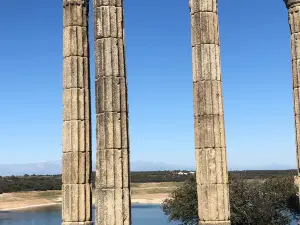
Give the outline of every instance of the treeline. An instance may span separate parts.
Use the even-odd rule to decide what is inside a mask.
[[[4,193],[26,191],[36,191],[57,190],[61,190],[62,183],[61,179],[61,175],[26,175],[22,176],[14,176],[0,177],[0,194]],[[190,174],[188,171],[150,171],[148,172],[131,172],[131,182],[135,183],[164,182],[180,182],[185,181]],[[95,186],[95,171],[92,174],[92,182],[94,188]]]
[[[232,176],[236,178],[249,179],[259,179],[276,178],[289,176],[293,176],[297,175],[297,170],[248,170],[246,171],[231,171],[229,172],[229,176]]]
[[[45,175],[47,176],[34,175],[28,176],[30,175],[26,175],[24,176],[18,176],[0,177],[0,194],[5,193],[13,192],[30,191],[37,191],[56,190],[60,190],[61,188],[61,175]]]
[[[26,191],[37,191],[56,190],[60,190],[62,184],[61,179],[61,175],[26,175],[22,176],[16,176],[0,177],[0,194],[4,193]],[[193,172],[187,171],[159,171],[137,172],[133,171],[131,174],[131,182],[134,183],[164,182],[182,182],[184,181],[193,174]],[[293,176],[297,174],[297,170],[272,170],[268,171],[259,170],[255,171],[233,171],[229,172],[229,176],[237,178],[246,179],[264,179],[269,178],[280,177]],[[95,188],[95,172],[92,175],[92,183]]]

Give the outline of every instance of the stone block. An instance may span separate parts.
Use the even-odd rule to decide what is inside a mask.
[[[300,115],[295,115],[295,124],[296,140],[296,146],[300,148]],[[298,152],[300,153],[300,151]],[[300,154],[298,155],[300,156]]]
[[[121,79],[125,79],[123,78],[110,76],[108,77],[100,77],[100,78],[96,80],[96,96],[97,100],[96,111],[97,114],[105,112],[121,112]]]
[[[75,56],[88,57],[89,52],[88,47],[88,38],[87,27],[75,26],[69,26],[64,28],[63,35],[63,47],[64,45],[63,51],[63,55],[64,57]]]
[[[195,116],[194,120],[195,140],[195,145],[196,149],[209,148],[219,148],[226,147],[225,138],[224,117],[221,115],[214,115],[210,114],[212,115]]]
[[[62,201],[62,216],[63,222],[82,222],[91,221],[91,203],[92,205],[91,196],[91,185],[89,184],[63,184],[62,187],[63,194]]]
[[[216,184],[228,183],[227,162],[226,149],[224,148],[205,148],[203,149],[196,149],[196,167],[198,172],[196,177],[197,179],[197,184],[201,185]]]
[[[65,58],[63,64],[63,87],[67,89],[72,88],[82,88],[89,89],[90,85],[89,84],[89,61],[87,57],[70,56]]]
[[[130,197],[128,189],[104,189],[106,190],[97,189],[96,192],[97,196],[96,209],[96,224],[107,224],[126,225],[130,225]]]
[[[294,111],[295,115],[300,115],[300,88],[294,88],[293,91],[294,107]]]
[[[296,60],[300,59],[300,33],[293,33],[291,36],[291,48],[292,56],[292,60]]]
[[[300,32],[300,4],[298,7],[294,7],[289,10],[289,19],[290,29],[291,33],[296,33]]]
[[[192,49],[192,62],[193,76],[193,80],[194,84],[196,82],[208,80],[212,80],[221,81],[220,60],[220,48],[218,45],[212,44],[202,44],[200,45],[195,45]]]
[[[123,38],[123,12],[121,7],[113,7],[101,6],[103,7],[99,7],[95,8],[95,15],[94,19],[95,23],[95,39],[104,38]]]
[[[292,68],[293,84],[293,88],[300,88],[300,59],[296,59],[298,60],[292,60]]]
[[[189,0],[189,2],[191,13],[192,14],[199,12],[212,12],[217,13],[217,1],[215,0]]]
[[[97,100],[96,109],[96,113],[98,114],[106,112],[127,112],[127,86],[126,81],[124,77],[116,77],[110,76],[108,77],[100,77],[100,78],[96,80],[96,96]]]
[[[95,42],[95,62],[96,78],[112,76],[117,77],[124,77],[125,75],[125,62],[124,43],[122,39],[114,38],[102,38],[100,39],[96,39]]]
[[[89,221],[90,222],[63,222],[62,225],[93,225],[93,222]]]
[[[89,107],[85,101],[88,93],[83,89],[77,88],[73,88],[69,89],[64,89],[63,92],[63,107],[64,105],[63,112],[63,121],[80,120],[84,120],[85,118],[86,107],[87,109]]]
[[[98,151],[99,150],[108,149],[123,149],[128,147],[128,141],[127,134],[128,136],[127,123],[127,114],[124,112],[119,113],[111,112],[106,112],[108,113],[103,113],[97,114],[96,119],[97,117],[96,124],[96,134],[97,138],[96,142]]]
[[[210,12],[199,12],[191,15],[191,19],[192,33],[191,31],[192,39],[192,46],[203,44],[214,44],[219,45],[219,36],[218,21],[218,17],[216,13]]]
[[[122,4],[123,0],[94,0],[94,7],[109,6],[122,7]]]
[[[62,159],[62,180],[64,184],[80,184],[91,183],[91,156],[90,152],[67,152],[69,153],[64,153]]]
[[[296,8],[294,7],[300,6],[300,1],[298,0],[284,0],[284,1],[286,4],[287,8],[291,8],[289,9],[294,8]]]
[[[96,183],[96,187],[100,189],[126,188],[130,187],[129,186],[129,177],[128,172],[129,174],[128,163],[128,149],[109,149],[97,151],[96,159],[97,159]]]
[[[87,17],[88,11],[88,0],[64,0],[63,3],[64,7],[63,14],[64,21],[63,19],[63,25],[64,27],[71,26],[83,26],[87,27],[88,21],[88,15]]]
[[[210,184],[206,185],[197,185],[198,201],[198,209],[199,221],[229,221],[230,216],[229,205],[229,199],[228,184]]]
[[[63,129],[62,133],[63,135],[63,139],[62,144],[64,153],[71,152],[89,152],[91,151],[90,128],[90,122],[87,120],[73,120],[71,121],[64,121],[63,124]]]
[[[223,115],[222,104],[223,106],[222,97],[221,82],[219,81],[212,81],[209,80],[205,81],[201,81],[194,83],[193,84],[194,106],[195,116],[214,115]]]

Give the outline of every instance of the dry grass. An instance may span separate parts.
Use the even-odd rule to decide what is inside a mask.
[[[61,195],[61,191],[46,191],[42,192],[24,192],[12,193],[4,194],[0,195],[0,210],[19,208],[21,208],[31,206],[41,205],[54,204],[58,202]]]
[[[10,209],[15,208],[20,208],[39,205],[43,205],[59,203],[61,202],[61,191],[39,191],[37,192],[25,192],[11,193],[0,195],[0,210]],[[161,203],[164,199],[168,197],[171,192],[177,187],[178,187],[183,183],[167,182],[162,183],[133,183],[131,186],[132,198],[132,202],[137,203]],[[93,197],[93,203],[95,203],[95,199]]]
[[[182,184],[182,183],[169,182],[166,182],[162,183],[133,183],[131,186],[131,191],[134,198],[134,195],[153,194],[169,194],[176,188]]]

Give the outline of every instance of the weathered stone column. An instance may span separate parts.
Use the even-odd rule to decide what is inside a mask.
[[[63,137],[62,145],[63,147],[62,167],[62,195],[62,213],[63,225],[92,225],[91,208],[91,142],[90,99],[89,56],[88,29],[88,0],[63,0],[63,55],[64,59],[63,64]]]
[[[293,86],[294,111],[295,122],[296,142],[296,148],[298,175],[298,180],[300,175],[300,0],[284,0],[286,4],[288,11],[289,22],[291,35],[291,44],[292,64]]]
[[[96,177],[96,225],[131,225],[130,200],[129,157],[128,111],[127,96],[127,83],[125,66],[124,33],[123,0],[94,0],[94,23],[96,82],[96,128],[97,150]]]
[[[194,109],[195,145],[196,153],[196,173],[197,183],[199,224],[212,225],[230,225],[229,191],[227,164],[225,136],[222,91],[221,77],[220,56],[219,30],[217,8],[217,0],[190,0],[192,46]]]

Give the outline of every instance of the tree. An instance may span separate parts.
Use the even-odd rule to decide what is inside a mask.
[[[297,190],[294,185],[292,177],[282,177],[278,178],[271,178],[263,180],[251,180],[230,178],[230,193],[231,221],[232,225],[276,225],[289,224],[291,220],[291,217],[298,218],[299,214],[299,207],[298,197],[296,196]],[[197,225],[198,221],[198,216],[197,211],[198,207],[197,200],[196,179],[193,175],[180,187],[175,190],[171,195],[171,198],[165,200],[162,206],[163,211],[169,218],[169,220],[174,220],[181,221],[183,225]]]

